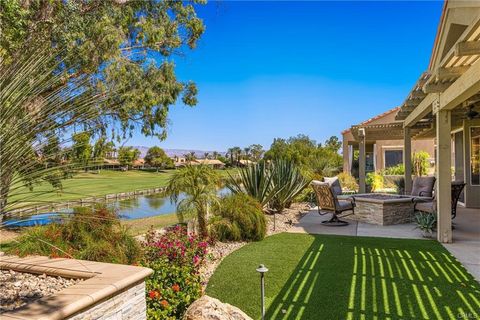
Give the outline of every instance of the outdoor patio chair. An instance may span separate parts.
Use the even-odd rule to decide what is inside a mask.
[[[410,195],[416,197],[428,197],[433,198],[433,192],[435,184],[436,178],[433,176],[428,176],[426,177],[415,177],[415,178],[413,182],[412,190]]]
[[[339,177],[324,177],[323,181],[329,184],[330,184],[333,189],[334,192],[337,196],[342,194],[343,192],[340,182],[338,178]]]
[[[457,209],[458,201],[463,190],[465,186],[464,181],[453,181],[451,184],[451,205],[452,219],[456,218],[456,213]],[[436,202],[434,197],[431,201],[425,202],[416,203],[414,207],[415,211],[420,211],[430,213],[436,213]]]
[[[324,221],[321,223],[327,226],[345,226],[349,224],[348,222],[339,219],[339,215],[347,211],[351,211],[354,215],[354,210],[355,204],[353,199],[338,200],[336,192],[338,191],[333,187],[333,183],[323,182],[318,181],[314,180],[311,184],[316,196],[318,207],[318,212],[320,215],[324,215],[328,213],[332,213],[332,217],[330,220]]]

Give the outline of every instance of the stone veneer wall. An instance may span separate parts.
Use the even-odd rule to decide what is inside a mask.
[[[355,214],[348,217],[350,219],[372,224],[381,225],[388,225],[409,223],[412,222],[414,213],[412,202],[386,202],[382,203],[361,201],[356,201]]]
[[[99,320],[124,320],[128,319],[137,320],[146,320],[145,282],[142,282],[135,285],[101,302],[82,312],[68,318],[68,320],[88,320],[92,319]]]

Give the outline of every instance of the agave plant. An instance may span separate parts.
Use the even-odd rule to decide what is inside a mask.
[[[247,194],[255,199],[265,208],[277,191],[273,188],[271,171],[268,165],[264,162],[260,162],[240,169],[238,175],[229,175],[226,185],[233,193],[243,193]]]
[[[301,193],[306,186],[310,183],[310,179],[305,178],[298,167],[293,162],[285,160],[275,160],[271,166],[271,173],[270,175],[274,192],[269,202],[269,207],[276,212],[282,212],[284,209],[289,207],[296,196]]]

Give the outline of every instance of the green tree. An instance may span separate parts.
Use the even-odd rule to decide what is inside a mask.
[[[129,166],[133,165],[133,162],[138,159],[140,155],[140,151],[138,149],[131,147],[120,147],[118,151],[118,157],[119,163],[123,166],[131,167]]]
[[[339,151],[342,145],[342,143],[343,142],[339,141],[339,138],[335,136],[331,136],[325,143],[325,147],[334,151],[337,152]]]
[[[145,163],[149,165],[158,169],[164,169],[169,167],[173,167],[174,163],[172,159],[167,155],[163,149],[157,146],[156,146],[149,148],[145,157]]]
[[[198,225],[199,232],[201,236],[208,236],[208,230],[207,223],[209,214],[208,209],[214,204],[218,203],[217,189],[220,182],[220,177],[215,170],[207,166],[202,165],[194,166],[189,165],[176,171],[170,179],[167,186],[166,192],[170,194],[171,200],[177,203],[177,211],[181,214],[193,213],[196,217]],[[186,195],[184,198],[180,199],[182,193]]]
[[[89,1],[73,0],[34,0],[30,1],[12,0],[1,0],[0,5],[0,15],[2,22],[2,35],[0,39],[0,59],[3,64],[14,64],[24,52],[34,48],[51,52],[56,50],[56,61],[62,61],[56,66],[55,75],[62,76],[62,82],[54,82],[43,96],[65,84],[81,82],[91,90],[97,91],[100,95],[111,88],[116,94],[91,106],[91,111],[97,111],[96,119],[88,124],[93,128],[102,128],[97,123],[114,121],[120,123],[118,131],[129,132],[140,125],[142,133],[149,136],[155,135],[162,139],[166,137],[166,127],[169,106],[175,104],[180,98],[187,106],[195,106],[197,89],[193,82],[183,82],[176,78],[174,60],[177,54],[183,55],[189,50],[194,49],[205,28],[203,21],[196,15],[196,6],[205,2],[204,0],[192,1],[168,1],[148,0],[136,1],[114,0],[93,0]],[[152,62],[154,57],[161,57],[157,63]]]
[[[90,132],[84,131],[86,132],[77,133],[72,136],[73,145],[72,146],[72,157],[73,161],[83,167],[86,171],[91,160],[92,152],[92,147],[90,143],[91,136]]]
[[[60,64],[54,53],[44,52],[32,52],[26,50],[11,63],[0,62],[0,221],[3,213],[7,212],[14,207],[18,208],[36,195],[32,188],[37,182],[46,181],[56,188],[61,188],[60,172],[64,172],[71,166],[61,161],[73,155],[72,148],[63,148],[62,144],[71,142],[69,138],[65,138],[63,133],[72,131],[74,125],[80,125],[87,120],[97,116],[94,106],[104,102],[107,95],[99,95],[85,87],[80,83],[65,83],[61,74],[53,72],[57,69],[55,63]],[[24,191],[19,195],[23,186],[29,187],[33,192],[26,195]],[[2,1],[0,8],[0,14],[8,5],[4,6]],[[5,40],[2,25],[2,36],[0,41]],[[48,91],[48,99],[44,96]],[[13,197],[17,193],[18,197]]]
[[[265,154],[264,158],[267,160],[283,160],[290,161],[299,166],[303,173],[312,178],[320,179],[325,176],[334,175],[340,171],[342,163],[342,157],[330,146],[323,147],[305,135],[298,135],[287,139],[283,139],[279,138],[275,139],[270,148]]]
[[[248,148],[250,148],[251,156],[253,161],[258,162],[262,157],[264,153],[263,146],[259,144],[253,144]]]

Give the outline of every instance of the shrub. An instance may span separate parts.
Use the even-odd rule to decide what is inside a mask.
[[[380,173],[376,172],[371,172],[367,174],[366,179],[366,183],[371,186],[372,191],[377,191],[383,188],[384,186],[383,180],[383,176]]]
[[[350,174],[347,172],[343,172],[337,175],[337,176],[339,180],[342,187],[348,189],[348,190],[357,191],[359,187],[357,182],[355,178]]]
[[[46,226],[41,226],[30,228],[9,248],[9,252],[20,256],[31,255],[44,255],[52,257],[63,257],[113,263],[131,264],[137,262],[141,256],[141,249],[136,240],[128,233],[128,229],[122,225],[116,213],[104,207],[98,207],[93,210],[89,208],[77,208],[72,215],[68,215],[59,223],[53,223]]]
[[[405,171],[404,166],[403,164],[398,164],[398,165],[390,167],[385,168],[382,173],[385,175],[404,175]]]
[[[187,233],[186,227],[182,226],[176,226],[168,229],[165,233],[160,235],[152,231],[148,232],[145,238],[143,245],[145,253],[142,265],[154,270],[154,274],[146,280],[146,287],[147,315],[149,319],[180,319],[190,304],[201,296],[202,290],[201,279],[199,271],[205,260],[207,253],[207,242],[201,240],[196,235]]]
[[[239,193],[223,197],[215,210],[215,215],[211,220],[210,229],[212,236],[221,241],[258,241],[264,238],[266,231],[266,220],[260,204],[253,198],[243,193]]]
[[[436,214],[420,212],[417,212],[415,216],[415,221],[417,224],[416,228],[420,229],[422,232],[424,237],[430,237],[435,229],[436,227]]]
[[[427,175],[428,171],[429,164],[428,159],[431,157],[428,153],[424,151],[420,151],[413,154],[413,161],[412,159],[413,167],[413,174],[416,176],[422,176]]]

